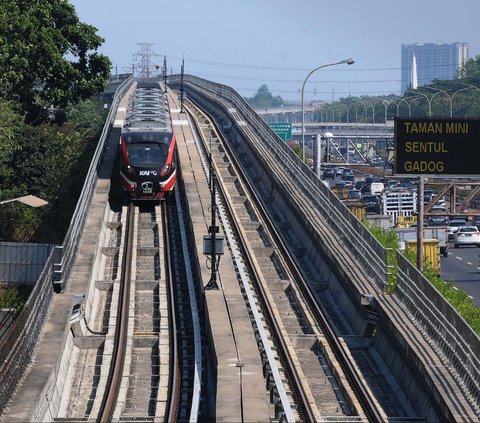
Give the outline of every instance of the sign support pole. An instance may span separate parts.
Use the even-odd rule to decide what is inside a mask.
[[[419,271],[423,273],[424,253],[423,246],[424,230],[423,232],[424,208],[424,178],[421,176],[418,177],[417,200],[418,204],[417,209],[418,209],[417,220],[417,267]]]

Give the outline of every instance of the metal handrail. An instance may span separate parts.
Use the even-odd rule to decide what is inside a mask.
[[[191,86],[209,96],[224,98],[230,101],[235,105],[236,111],[243,115],[255,129],[264,149],[268,151],[284,164],[284,168],[295,183],[301,186],[314,206],[336,231],[340,231],[345,244],[355,255],[368,275],[375,280],[377,288],[381,290],[386,286],[388,270],[385,249],[371,233],[348,209],[295,154],[287,145],[279,140],[275,133],[270,127],[248,104],[244,99],[235,92],[232,88],[196,77],[185,75],[184,83]],[[169,82],[179,82],[179,77],[175,75],[169,77]]]
[[[131,76],[118,87],[113,100],[96,149],[93,157],[82,189],[66,235],[62,247],[62,258],[60,263],[55,263],[56,280],[53,282],[64,290],[70,273],[83,229],[88,209],[92,198],[98,171],[101,164],[105,149],[106,140],[113,124],[118,105],[121,99],[133,82],[133,76]]]

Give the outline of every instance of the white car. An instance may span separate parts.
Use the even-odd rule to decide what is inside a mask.
[[[467,227],[468,225],[465,219],[454,219],[450,220],[447,226],[448,237],[448,241],[454,239],[455,233],[462,227]]]
[[[480,247],[480,232],[476,226],[466,226],[464,227],[460,227],[454,235],[454,247],[457,248],[462,245],[476,245],[476,247]]]

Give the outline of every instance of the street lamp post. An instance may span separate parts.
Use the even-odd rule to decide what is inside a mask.
[[[368,120],[367,122],[368,117],[368,113],[366,103],[362,101],[360,101],[358,102],[360,103],[355,105],[356,125],[357,129],[358,127],[358,107],[360,107],[360,105],[363,105],[365,112],[365,135],[367,135],[367,130]]]
[[[431,106],[431,102],[433,98],[433,96],[429,98],[428,96],[418,91],[415,91],[414,93],[415,95],[419,95],[423,97],[427,100],[428,105],[428,109],[429,117],[431,117],[432,113]],[[414,99],[413,97],[411,104],[417,99],[419,99],[422,97],[415,97]],[[397,114],[398,116],[398,113]]]
[[[450,99],[450,117],[453,117],[453,102],[455,95],[463,91],[464,91],[476,88],[478,91],[478,88],[473,86],[467,86],[467,87],[459,89],[453,93]]]
[[[479,91],[480,91],[480,88],[474,85],[468,84],[464,82],[459,81],[457,82],[468,87],[474,88],[475,89]]]
[[[354,63],[354,60],[351,58],[334,63],[321,65],[309,72],[304,81],[302,85],[301,93],[302,115],[302,160],[305,164],[305,143],[304,136],[305,130],[304,107],[304,90],[306,83],[308,79],[312,74],[318,70],[326,67],[333,66],[341,64],[346,64],[350,65]]]
[[[446,91],[442,90],[432,87],[425,86],[424,88],[429,89],[435,91],[435,95],[434,93],[431,98],[433,101],[433,98],[437,95],[442,93],[446,95],[447,96],[449,100],[450,112],[450,117],[452,117],[452,99],[448,93]]]
[[[12,199],[1,201],[0,200],[0,205],[2,205],[8,203],[17,201],[27,205],[35,208],[44,206],[48,204],[48,202],[38,197],[31,195],[26,195],[24,196]]]
[[[348,127],[349,119],[349,111],[347,105],[345,105],[345,104],[341,102],[338,104],[344,107],[345,107],[346,111],[346,121]],[[339,112],[339,117],[341,116]],[[339,122],[340,124],[340,119]]]

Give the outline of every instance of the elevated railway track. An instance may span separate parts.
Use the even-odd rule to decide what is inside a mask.
[[[221,197],[220,203],[225,208],[220,213],[224,227],[233,228],[235,233],[226,235],[230,246],[235,245],[245,258],[253,290],[261,299],[262,308],[269,321],[277,352],[281,354],[280,363],[288,378],[288,383],[297,399],[295,406],[302,421],[329,421],[348,416],[350,421],[357,415],[358,420],[382,421],[382,417],[376,406],[338,339],[334,336],[331,324],[312,297],[304,279],[277,231],[271,217],[256,195],[265,193],[256,193],[242,164],[231,150],[231,144],[212,123],[213,119],[189,103],[186,108],[199,130],[200,138],[203,142],[205,169],[210,168],[206,156],[210,157],[218,178]],[[350,384],[344,384],[345,379],[349,380]]]
[[[184,87],[188,97],[208,110],[221,127],[229,131],[229,142],[256,190],[270,214],[280,216],[277,225],[283,235],[293,231],[298,242],[290,242],[292,255],[303,264],[302,272],[308,276],[310,286],[336,326],[336,335],[343,339],[362,374],[383,373],[383,383],[367,382],[388,418],[435,419],[432,415],[424,417],[425,410],[430,409],[441,420],[475,420],[478,413],[478,404],[458,397],[453,386],[461,381],[451,371],[451,364],[446,363],[441,372],[430,373],[429,363],[438,353],[443,347],[428,348],[438,342],[417,332],[421,323],[411,319],[411,314],[404,320],[404,298],[386,293],[388,269],[381,248],[375,247],[375,242],[351,217],[343,214],[342,207],[327,193],[331,203],[328,207],[323,187],[298,168],[295,160],[284,157],[292,154],[272,136],[266,126],[260,122],[253,126],[243,123],[256,120],[248,109],[228,88],[191,78]],[[392,386],[385,372],[395,362],[411,363],[400,372],[394,372],[396,380]],[[452,358],[461,351],[452,345],[452,350],[442,353],[443,358],[450,353]],[[406,390],[396,399],[392,392],[403,386]],[[414,397],[409,397],[408,390],[412,383],[416,385]],[[439,403],[435,398],[434,390],[444,399]],[[419,402],[428,407],[419,412]],[[424,390],[424,380],[428,380],[429,389]],[[410,347],[406,350],[399,346],[399,342]],[[381,393],[391,390],[389,394],[382,397]],[[346,217],[350,224],[341,221]],[[413,359],[418,365],[411,366]],[[399,285],[403,285],[403,279],[399,280]],[[472,344],[472,350],[478,348]]]
[[[415,421],[474,421],[480,417],[476,371],[463,374],[451,351],[440,348],[430,327],[421,328],[411,310],[406,289],[399,298],[386,292],[388,271],[384,249],[323,189],[285,147],[273,145],[268,131],[228,88],[187,77],[185,112],[181,114],[178,96],[179,81],[172,76],[168,96],[178,148],[178,184],[173,195],[154,207],[136,206],[120,207],[114,187],[106,190],[98,180],[92,206],[103,207],[98,229],[87,216],[86,232],[77,254],[79,258],[92,254],[91,268],[79,260],[76,269],[85,268],[89,279],[82,286],[70,281],[58,297],[81,295],[81,313],[70,316],[58,365],[37,395],[38,404],[22,414],[22,403],[27,397],[28,374],[1,417],[6,421],[39,420],[72,421],[199,421],[203,420],[352,422]],[[226,240],[225,253],[218,264],[219,290],[205,290],[211,271],[202,261],[202,236],[207,233],[212,206],[217,212],[221,234]],[[212,170],[219,184],[214,206],[209,202]],[[474,337],[470,347],[464,348],[466,368],[478,359],[467,350],[476,346]],[[37,355],[41,360],[46,346],[41,341]]]

